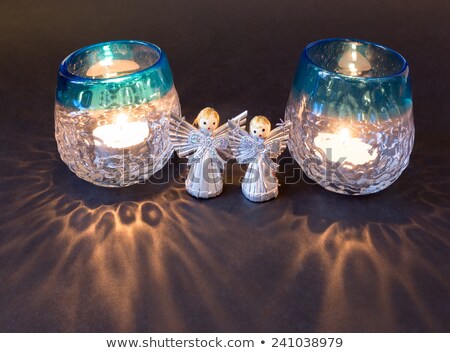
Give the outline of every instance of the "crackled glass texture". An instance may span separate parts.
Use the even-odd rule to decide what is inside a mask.
[[[327,189],[337,193],[357,195],[375,193],[391,185],[401,174],[408,164],[414,141],[414,129],[412,109],[412,98],[409,77],[409,68],[404,58],[393,50],[368,42],[346,39],[329,39],[312,43],[305,48],[301,56],[285,112],[285,119],[292,122],[288,146],[291,153],[302,168],[306,175]]]
[[[55,108],[55,134],[59,153],[62,159],[77,176],[94,184],[107,187],[123,187],[144,181],[164,166],[172,154],[173,149],[169,136],[169,125],[170,113],[181,114],[179,101],[166,55],[160,48],[150,43],[137,41],[114,41],[92,45],[74,52],[64,60],[59,69]]]

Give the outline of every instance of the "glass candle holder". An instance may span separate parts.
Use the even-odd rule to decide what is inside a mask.
[[[414,141],[414,129],[412,109],[412,99],[408,65],[405,59],[395,51],[373,43],[357,40],[336,38],[318,41],[308,45],[302,53],[293,83],[284,118],[292,123],[288,145],[291,153],[302,168],[306,175],[327,189],[338,193],[358,195],[375,193],[389,186],[397,179],[408,164]]]
[[[143,181],[163,167],[170,157],[173,149],[169,138],[169,125],[170,113],[181,114],[179,101],[166,55],[160,48],[153,44],[140,41],[113,41],[97,44],[83,48],[69,55],[59,67],[55,109],[55,132],[58,150],[62,159],[76,175],[85,180],[100,186],[113,187],[127,186]]]

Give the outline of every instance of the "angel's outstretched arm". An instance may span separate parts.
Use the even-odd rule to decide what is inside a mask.
[[[246,118],[249,112],[245,111],[228,121],[231,121],[239,126],[243,127],[246,123]],[[215,137],[224,136],[229,133],[229,125],[226,123],[224,123],[214,131],[214,135]]]
[[[228,159],[233,157],[231,149],[229,145],[230,129],[228,124],[224,123],[214,131],[214,140],[216,141],[215,145],[219,148],[222,154]],[[238,126],[245,126],[247,114],[247,111],[245,111],[240,114],[229,121],[233,122]]]

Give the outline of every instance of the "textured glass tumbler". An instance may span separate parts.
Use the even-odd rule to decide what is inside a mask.
[[[69,55],[59,67],[55,108],[55,134],[59,153],[62,159],[76,175],[85,180],[100,186],[113,187],[127,186],[143,181],[163,167],[170,157],[173,149],[169,136],[169,125],[170,113],[181,114],[179,101],[166,55],[159,47],[150,43],[138,41],[114,41],[97,44],[83,48]]]
[[[358,195],[375,193],[389,186],[397,179],[408,164],[414,141],[414,129],[412,109],[412,99],[408,65],[405,59],[395,51],[379,45],[363,41],[337,38],[317,41],[307,46],[302,53],[292,87],[284,118],[292,123],[288,146],[291,153],[307,175],[328,190],[344,194]]]

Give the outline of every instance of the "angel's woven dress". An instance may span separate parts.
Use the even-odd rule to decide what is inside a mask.
[[[269,152],[264,150],[263,144],[261,150],[256,159],[249,164],[246,173],[242,181],[242,192],[246,198],[254,202],[261,202],[269,200],[278,196],[278,180],[276,177],[275,173],[266,162],[264,154],[268,154]]]
[[[191,165],[185,184],[187,192],[193,196],[200,198],[209,198],[217,196],[222,192],[223,188],[222,172],[218,164],[215,154],[216,152],[211,148],[206,148],[203,155],[199,159]],[[210,136],[203,133],[208,137]]]

